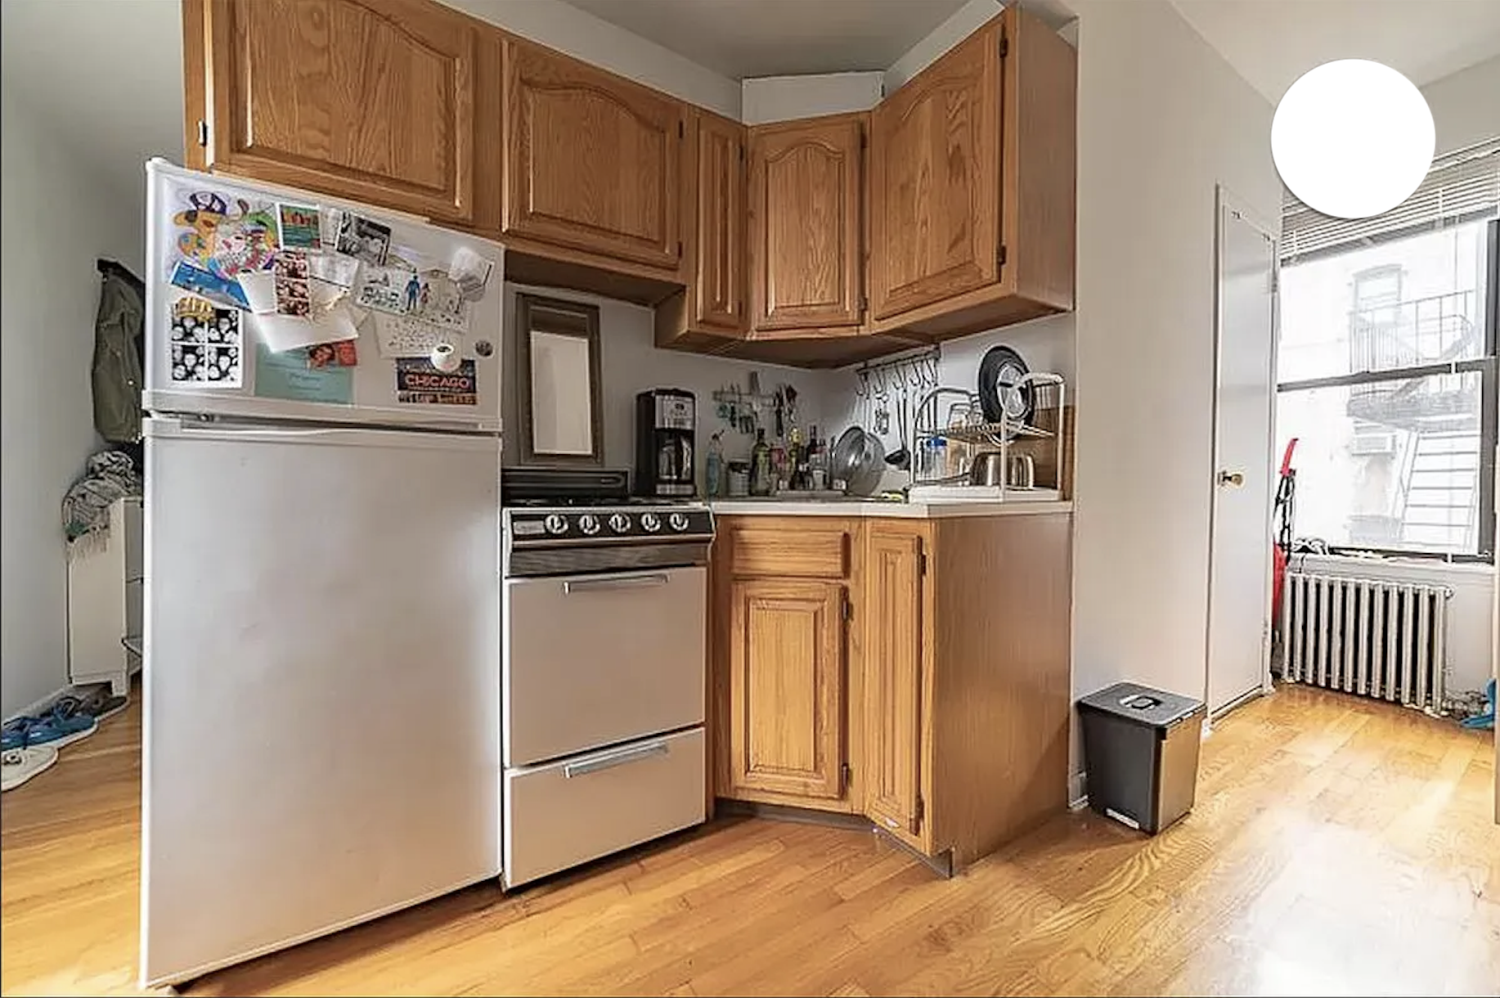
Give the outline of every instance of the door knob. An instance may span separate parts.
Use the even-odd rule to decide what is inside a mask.
[[[1244,475],[1240,472],[1219,471],[1217,478],[1217,485],[1224,486],[1241,487],[1244,483]]]

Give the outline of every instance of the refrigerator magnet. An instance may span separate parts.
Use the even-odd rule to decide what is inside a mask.
[[[277,314],[296,317],[307,317],[311,311],[311,294],[309,284],[309,269],[306,253],[302,250],[283,250],[275,257],[274,272],[275,276],[274,291]]]
[[[488,281],[494,268],[495,262],[466,247],[460,247],[454,254],[450,263],[447,276],[457,285],[464,300],[472,302],[481,300],[484,296]]]
[[[205,299],[189,295],[177,299],[171,306],[170,343],[170,382],[189,383],[239,388],[242,383],[242,340],[239,309],[220,307]]]
[[[391,228],[386,225],[345,210],[341,215],[336,247],[339,252],[377,266],[385,265],[391,239]]]
[[[179,261],[173,268],[170,283],[176,287],[228,307],[249,309],[250,305],[236,279],[222,277],[185,261]]]
[[[366,308],[393,314],[405,314],[405,305],[412,282],[417,280],[415,272],[399,268],[368,265],[364,267],[356,297],[357,304]]]
[[[320,249],[322,245],[319,209],[315,206],[310,206],[281,203],[277,208],[280,242],[281,248],[304,249]]]
[[[358,361],[356,341],[346,340],[337,342],[315,344],[307,348],[307,365],[310,370],[327,367],[357,367]]]
[[[474,359],[461,360],[454,371],[440,371],[425,357],[409,357],[396,359],[397,403],[417,404],[477,405],[477,382]]]

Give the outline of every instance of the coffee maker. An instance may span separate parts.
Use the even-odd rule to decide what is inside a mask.
[[[696,401],[693,393],[678,389],[654,389],[637,394],[635,489],[637,495],[656,498],[691,498],[696,495],[694,455]]]

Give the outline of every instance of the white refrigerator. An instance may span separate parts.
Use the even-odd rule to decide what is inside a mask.
[[[390,912],[499,874],[499,775],[501,247],[372,208],[191,172],[154,160],[148,167],[144,572],[144,699],[141,978],[146,986],[178,982]]]

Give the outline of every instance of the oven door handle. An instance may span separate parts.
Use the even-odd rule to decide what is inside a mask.
[[[638,746],[574,763],[566,764],[563,769],[565,778],[570,779],[667,754],[669,750],[666,740],[660,740],[644,745]]]
[[[667,573],[654,573],[607,577],[603,578],[566,581],[563,584],[564,594],[570,594],[615,589],[638,588],[661,586],[668,584],[669,578]]]

